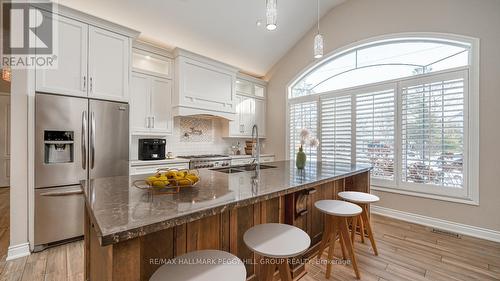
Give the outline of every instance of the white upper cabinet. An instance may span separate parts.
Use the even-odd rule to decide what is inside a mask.
[[[130,100],[130,113],[131,133],[137,135],[168,135],[172,133],[173,121],[171,107],[173,86],[171,80],[135,72],[132,72],[132,78]]]
[[[57,58],[57,65],[55,69],[36,69],[36,91],[48,93],[85,97],[115,101],[127,102],[129,93],[131,62],[131,39],[137,36],[138,32],[77,11],[67,7],[60,6],[56,15],[48,12],[42,12],[48,17],[52,17],[57,21],[55,54]]]
[[[170,134],[172,133],[173,121],[171,106],[172,104],[172,94],[173,86],[171,80],[160,78],[152,77],[150,78],[151,100],[151,114],[152,120],[151,131],[155,133],[161,133]]]
[[[266,137],[266,118],[267,114],[266,109],[266,100],[256,99],[255,100],[255,106],[254,110],[255,122],[258,126],[259,133],[259,137]]]
[[[133,72],[131,79],[130,104],[130,127],[132,133],[148,133],[150,130],[150,110],[151,104],[150,85],[150,81],[149,77],[143,74]]]
[[[176,72],[176,83],[173,102],[174,102],[174,110],[176,115],[205,114],[211,114],[227,118],[232,120],[235,116],[234,87],[234,83],[236,75],[236,69],[226,65],[188,52],[183,50],[175,49],[176,56],[175,60]]]
[[[235,84],[236,97],[235,95],[235,104],[236,116],[233,121],[229,121],[226,137],[239,137],[250,138],[252,135],[252,127],[256,124],[259,130],[259,137],[266,138],[266,82],[252,77],[239,74]]]
[[[57,36],[59,39],[55,48],[57,55],[57,68],[48,70],[37,70],[36,75],[36,91],[41,92],[86,97],[88,84],[87,69],[88,25],[78,21],[44,12],[44,16],[53,17],[58,26],[58,32]]]
[[[159,55],[154,54],[143,50],[134,48],[132,58],[132,71],[138,72],[164,78],[173,79],[173,62],[171,58]]]
[[[130,56],[131,52],[130,41],[128,37],[112,32],[95,27],[90,26],[89,31],[89,97],[109,100],[128,101],[128,97],[130,68]]]

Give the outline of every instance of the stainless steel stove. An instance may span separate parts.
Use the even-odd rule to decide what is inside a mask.
[[[230,166],[231,163],[231,159],[228,155],[209,154],[206,155],[196,155],[178,156],[178,158],[189,159],[190,161],[189,165],[190,169],[199,169],[206,168],[223,167]]]

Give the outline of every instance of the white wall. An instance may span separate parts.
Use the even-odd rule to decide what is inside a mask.
[[[360,40],[386,34],[406,32],[434,32],[460,34],[480,39],[480,188],[480,206],[474,206],[383,192],[376,192],[382,199],[379,206],[484,228],[500,231],[500,218],[496,214],[500,213],[500,170],[498,162],[500,158],[498,115],[500,108],[500,1],[493,0],[349,0],[329,12],[321,19],[321,30],[325,37],[325,53]],[[313,62],[312,55],[312,43],[315,32],[313,28],[278,62],[266,76],[269,81],[268,90],[268,112],[267,127],[274,129],[268,131],[267,150],[275,152],[277,159],[286,159],[285,148],[286,120],[285,114],[286,86],[296,75]]]

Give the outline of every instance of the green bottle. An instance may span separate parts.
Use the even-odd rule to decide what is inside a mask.
[[[306,162],[306,155],[303,150],[303,149],[302,145],[299,149],[299,152],[297,153],[296,162],[296,167],[299,169],[304,169]]]

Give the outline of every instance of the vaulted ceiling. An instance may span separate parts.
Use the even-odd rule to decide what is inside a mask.
[[[265,29],[265,0],[107,0],[58,0],[59,3],[137,30],[141,32],[140,38],[169,48],[180,47],[191,51],[232,65],[257,76],[262,76],[309,30],[313,27],[316,21],[316,0],[278,0],[278,29],[272,32]],[[320,0],[321,16],[331,9],[345,0]],[[257,20],[262,20],[262,26],[257,26]]]

